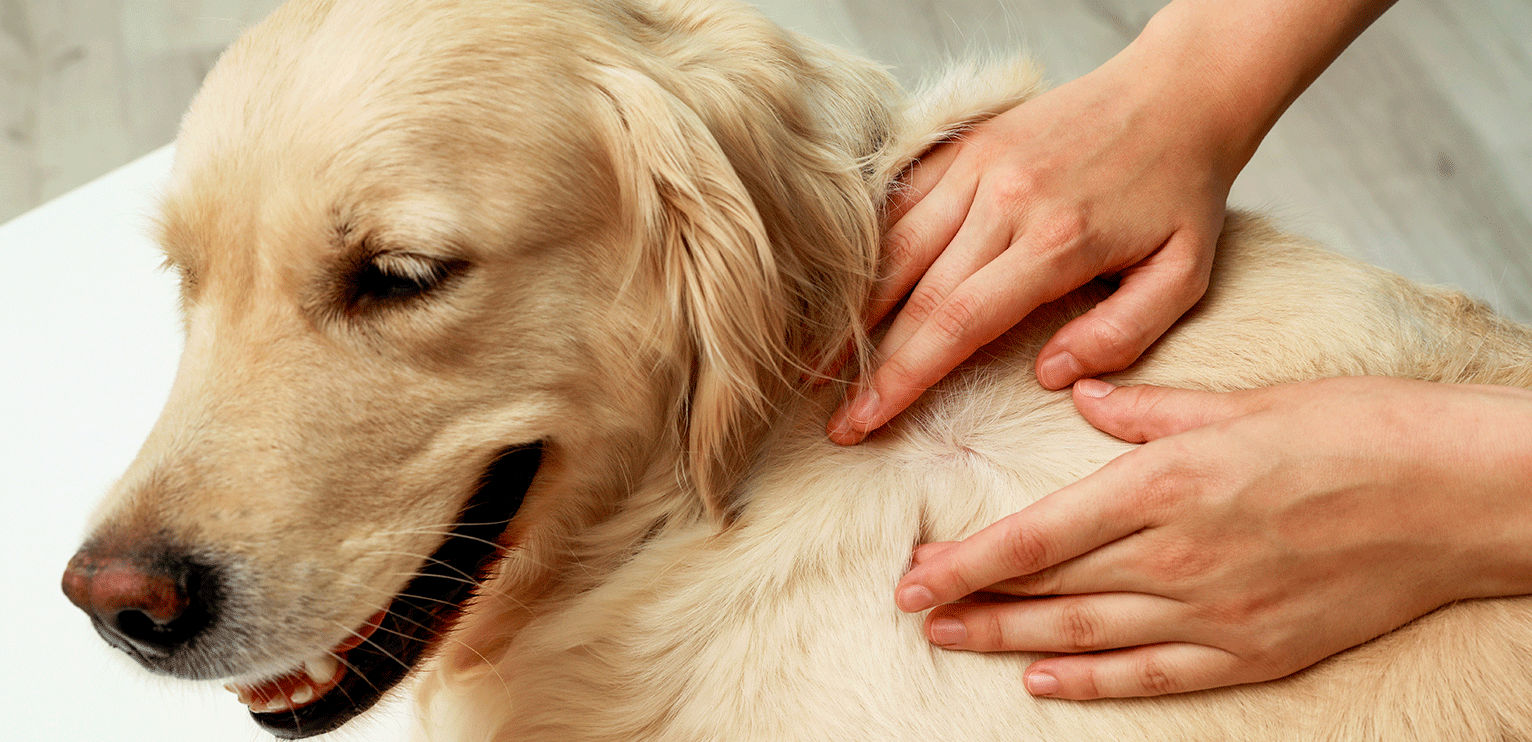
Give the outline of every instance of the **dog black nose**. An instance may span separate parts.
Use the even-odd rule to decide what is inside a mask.
[[[211,587],[208,571],[185,558],[163,553],[148,556],[138,553],[128,555],[105,553],[86,547],[72,558],[63,576],[62,587],[69,600],[90,615],[97,630],[109,643],[147,663],[169,656],[174,650],[186,644],[206,627],[212,614]]]

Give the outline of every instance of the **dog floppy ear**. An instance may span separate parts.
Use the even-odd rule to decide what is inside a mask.
[[[788,345],[789,304],[766,227],[749,193],[721,147],[697,113],[647,75],[637,71],[603,67],[598,82],[617,115],[611,155],[623,204],[646,271],[656,273],[673,327],[685,335],[679,341],[685,349],[679,435],[686,449],[681,464],[683,479],[699,494],[708,513],[724,522],[730,517],[731,493],[748,465],[748,454],[766,426],[774,400],[787,388],[783,369],[794,360]]]

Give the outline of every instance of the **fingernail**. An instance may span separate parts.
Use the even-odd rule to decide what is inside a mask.
[[[1025,684],[1029,693],[1035,696],[1043,696],[1055,694],[1060,690],[1060,684],[1057,678],[1045,672],[1035,672],[1025,676]]]
[[[879,404],[879,395],[875,389],[869,388],[860,392],[847,408],[847,416],[849,420],[864,426],[872,420]]]
[[[831,419],[828,432],[830,437],[838,442],[845,442],[851,434],[851,423],[846,413],[844,405],[835,412]]]
[[[899,590],[896,596],[896,602],[900,609],[906,612],[917,612],[928,608],[935,604],[934,594],[926,587],[919,585],[910,585]]]
[[[842,444],[858,442],[861,438],[853,428],[865,425],[872,419],[878,405],[879,397],[875,390],[869,388],[860,392],[851,400],[841,405],[832,417],[828,431],[831,438]]]
[[[1086,378],[1078,381],[1074,384],[1075,389],[1085,396],[1091,398],[1103,398],[1110,394],[1117,387],[1109,383],[1098,379],[1090,378]]]
[[[1038,372],[1039,380],[1047,389],[1059,389],[1084,375],[1084,370],[1080,363],[1069,352],[1061,352],[1045,360],[1039,365]]]
[[[966,626],[959,620],[952,618],[941,618],[933,621],[930,627],[930,635],[933,642],[942,646],[951,646],[963,642],[966,638]]]

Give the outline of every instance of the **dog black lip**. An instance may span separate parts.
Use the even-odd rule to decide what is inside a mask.
[[[259,725],[280,739],[299,739],[333,731],[375,705],[387,691],[406,677],[435,646],[438,639],[452,628],[469,601],[497,563],[501,551],[496,542],[518,510],[540,466],[544,449],[541,442],[504,450],[494,459],[459,516],[459,523],[422,565],[418,574],[390,603],[383,621],[369,639],[343,655],[348,669],[337,686],[307,706],[289,712],[250,714]]]

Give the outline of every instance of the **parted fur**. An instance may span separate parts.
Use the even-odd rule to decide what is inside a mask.
[[[1079,703],[1032,700],[1020,687],[1028,657],[933,650],[891,597],[916,543],[961,537],[1094,470],[1129,448],[1078,419],[1066,395],[1038,388],[1030,372],[1042,340],[1109,290],[1094,284],[1039,310],[863,446],[839,449],[822,428],[843,386],[810,387],[813,371],[850,349],[851,372],[865,365],[869,334],[860,313],[876,273],[882,204],[915,157],[1040,90],[1038,71],[1025,61],[960,65],[927,90],[906,96],[878,66],[780,29],[733,0],[293,0],[226,54],[186,119],[164,217],[167,249],[187,274],[188,348],[167,413],[104,510],[103,525],[136,521],[233,555],[243,640],[218,666],[235,675],[273,671],[329,645],[386,601],[439,539],[492,450],[544,440],[547,460],[508,534],[508,556],[424,678],[420,709],[433,740],[1217,739],[1532,739],[1532,601],[1506,598],[1453,605],[1287,679],[1259,685],[1149,699]],[[1120,380],[1224,390],[1335,375],[1372,374],[1532,386],[1532,332],[1454,293],[1424,287],[1318,249],[1251,216],[1230,214],[1207,297]],[[347,256],[383,249],[445,253],[473,267],[423,303],[363,316],[335,316],[318,292]],[[229,508],[255,476],[263,488],[255,504]]]

